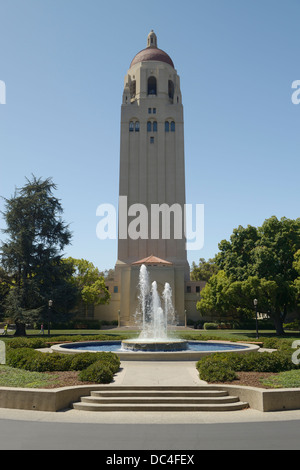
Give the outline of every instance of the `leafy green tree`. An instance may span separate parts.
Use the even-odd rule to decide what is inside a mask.
[[[239,281],[244,282],[250,277],[257,277],[262,282],[273,281],[272,290],[276,284],[276,294],[272,293],[273,302],[269,301],[269,313],[273,320],[278,334],[284,334],[283,323],[288,312],[294,310],[296,301],[295,282],[298,276],[295,264],[295,255],[300,248],[300,219],[293,220],[285,218],[278,219],[274,216],[265,221],[261,227],[257,228],[250,226],[246,228],[240,227],[234,230],[229,241],[224,240],[219,245],[220,251],[216,257],[216,264],[223,270],[232,282]],[[260,311],[265,302],[260,303]],[[258,299],[258,293],[254,296]]]
[[[201,292],[201,300],[197,304],[197,308],[202,316],[208,315],[213,316],[219,320],[219,321],[223,321],[228,318],[232,319],[232,315],[234,314],[231,302],[227,295],[227,292],[231,284],[230,280],[224,271],[220,270],[219,272],[211,277],[209,281]]]
[[[100,304],[108,304],[110,299],[110,294],[105,285],[105,281],[99,270],[90,262],[83,259],[75,259],[71,257],[64,259],[64,263],[71,268],[72,272],[71,283],[76,287],[78,294],[78,301],[83,302],[86,309],[91,304],[97,305]]]
[[[198,267],[195,262],[192,263],[191,278],[191,280],[196,281],[209,281],[210,278],[219,271],[219,267],[216,264],[214,259],[209,259],[207,262],[204,258],[200,258]]]
[[[6,299],[6,310],[16,323],[16,335],[26,335],[25,322],[39,318],[46,318],[49,299],[53,300],[54,305],[58,306],[62,299],[62,290],[67,300],[75,299],[73,287],[67,282],[65,268],[62,263],[62,250],[71,242],[71,234],[61,217],[63,211],[60,201],[52,194],[57,188],[51,179],[41,180],[34,176],[21,188],[17,188],[13,197],[5,200],[5,208],[3,215],[7,226],[3,231],[7,238],[1,247],[2,255],[2,267],[14,280]]]
[[[295,281],[296,299],[297,305],[300,309],[300,251],[299,249],[295,255],[294,267],[298,274],[298,275]]]

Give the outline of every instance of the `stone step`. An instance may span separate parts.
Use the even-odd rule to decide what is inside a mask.
[[[98,397],[92,396],[82,397],[81,401],[85,403],[96,404],[96,403],[103,404],[130,404],[134,403],[143,404],[209,404],[235,403],[239,401],[239,398],[234,396],[230,396],[217,397],[174,397],[147,396],[141,397],[142,396],[130,397]]]
[[[107,385],[99,385],[95,391],[101,392],[104,391],[153,391],[151,390],[158,391],[190,391],[223,391],[222,387],[206,385],[194,386],[174,386],[152,385],[126,386],[118,386],[109,384]]]
[[[145,412],[175,412],[173,411],[182,412],[205,412],[203,411],[211,412],[236,411],[248,408],[248,403],[238,401],[237,403],[217,404],[135,404],[94,404],[82,402],[72,404],[75,410],[87,411],[108,412],[126,412],[130,411],[136,412],[140,411]]]
[[[133,386],[135,387],[105,385],[90,392],[90,396],[82,396],[80,402],[71,404],[75,410],[94,411],[153,411],[233,411],[248,408],[248,403],[239,401],[238,397],[229,395],[228,392],[219,387],[207,386],[179,386],[160,386],[156,387],[152,386]]]
[[[113,390],[105,391],[92,391],[90,395],[97,397],[188,397],[223,397],[228,395],[226,391],[218,390],[199,390],[189,391],[161,390],[156,390],[152,388],[148,390],[121,390],[117,391]]]

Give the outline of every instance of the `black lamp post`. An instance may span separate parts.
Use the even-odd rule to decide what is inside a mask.
[[[48,302],[48,336],[50,336],[50,323],[51,311],[53,303],[53,302],[54,301],[50,300]]]
[[[256,299],[254,299],[254,304],[256,315],[256,336],[257,340],[259,338],[258,327],[258,300]]]

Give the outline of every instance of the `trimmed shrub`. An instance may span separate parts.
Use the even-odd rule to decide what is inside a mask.
[[[44,353],[28,348],[20,348],[18,349],[14,349],[8,350],[7,357],[7,364],[12,367],[26,370],[30,371],[41,372],[50,371],[48,372],[57,371],[63,371],[70,370],[71,357],[67,355],[54,353]]]
[[[46,342],[46,340],[42,338],[25,338],[19,337],[21,338],[16,338],[10,339],[7,343],[8,348],[15,349],[22,348],[26,348],[39,349],[47,347]]]
[[[209,322],[203,324],[205,325],[203,326],[204,330],[213,330],[218,329],[218,324],[216,323],[207,323]]]
[[[110,352],[99,352],[95,353],[87,352],[85,353],[79,353],[73,356],[70,366],[71,370],[77,370],[79,371],[85,369],[97,361],[101,361],[107,363],[110,367],[113,373],[115,373],[119,370],[120,366],[120,360],[117,354]]]
[[[7,365],[8,365],[14,368],[25,369],[27,368],[27,364],[30,362],[40,354],[39,352],[29,348],[21,348],[17,349],[8,349],[7,352],[6,359]]]
[[[229,382],[235,380],[237,376],[234,370],[233,370],[224,363],[216,362],[211,362],[208,364],[203,364],[198,368],[201,379],[211,383],[216,382]]]
[[[96,353],[93,353],[88,352],[84,353],[81,353],[75,354],[72,358],[71,362],[70,367],[71,370],[80,371],[84,369],[85,369],[98,360],[97,357]]]
[[[41,352],[29,362],[26,369],[27,370],[38,372],[69,371],[72,358],[68,355],[53,353],[47,353],[45,354]]]
[[[108,383],[112,382],[113,378],[113,373],[108,363],[101,361],[97,361],[91,365],[86,369],[82,370],[79,375],[79,379],[84,382],[103,383]]]
[[[271,352],[264,352],[260,353],[256,352],[246,354],[230,353],[223,354],[221,353],[214,354],[206,357],[197,362],[196,367],[199,372],[200,378],[209,382],[234,380],[234,376],[231,372],[272,372],[274,373],[286,371],[299,368],[297,365],[293,364],[291,350]]]

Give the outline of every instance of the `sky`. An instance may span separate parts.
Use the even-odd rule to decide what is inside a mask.
[[[296,0],[171,0],[128,2],[117,0],[0,0],[0,81],[6,86],[6,104],[0,104],[0,196],[7,199],[33,175],[44,179],[50,177],[58,187],[55,194],[61,201],[64,212],[63,217],[73,234],[72,245],[65,248],[65,256],[88,259],[101,270],[113,268],[117,259],[117,240],[98,240],[95,231],[100,218],[95,213],[100,204],[118,205],[120,140],[120,117],[124,79],[134,55],[146,47],[147,35],[153,28],[158,38],[158,47],[170,54],[181,80],[185,128],[186,203],[205,205],[203,249],[188,251],[189,263],[211,258],[218,252],[218,242],[230,237],[235,227],[249,225],[260,226],[270,216],[298,218],[300,193],[300,106],[292,103],[292,83],[300,78],[299,41],[300,1]],[[6,226],[0,216],[0,230]],[[4,208],[4,199],[0,200],[0,211]]]

